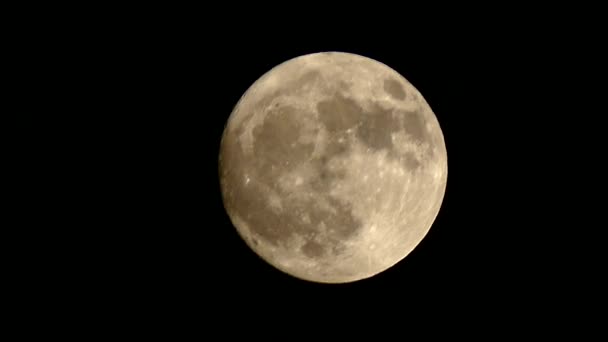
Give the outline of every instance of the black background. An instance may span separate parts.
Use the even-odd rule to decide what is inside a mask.
[[[66,133],[54,136],[63,146],[53,153],[63,154],[72,167],[54,161],[70,188],[60,192],[70,199],[54,217],[64,228],[43,235],[61,243],[46,263],[46,284],[56,284],[86,312],[95,307],[131,322],[142,319],[172,319],[187,324],[210,320],[267,321],[305,317],[318,321],[326,316],[336,320],[352,316],[366,319],[391,312],[411,312],[430,319],[444,314],[455,319],[467,314],[485,321],[494,321],[493,316],[513,309],[520,318],[549,312],[576,297],[565,291],[559,304],[552,293],[571,279],[564,269],[573,263],[557,240],[583,224],[569,221],[563,214],[565,193],[576,188],[564,182],[561,158],[574,150],[564,136],[573,130],[581,106],[555,100],[578,96],[577,87],[565,87],[566,79],[584,73],[579,62],[566,54],[585,45],[568,27],[536,25],[534,17],[514,22],[490,16],[471,22],[445,23],[432,16],[414,24],[407,20],[387,20],[375,16],[322,26],[317,16],[297,25],[283,16],[249,17],[215,16],[213,11],[154,11],[113,12],[111,16],[84,15],[68,22],[55,22],[52,30],[36,30],[31,65],[44,76],[40,87],[60,89],[45,102],[64,114],[52,117]],[[375,277],[348,284],[315,284],[288,276],[259,259],[239,237],[223,208],[218,177],[218,157],[221,134],[231,111],[248,87],[272,67],[295,56],[322,51],[342,51],[360,54],[385,63],[407,78],[423,95],[436,114],[444,134],[448,155],[448,183],[443,206],[427,237],[406,259]]]
[[[117,111],[116,125],[126,124],[126,135],[132,135],[125,161],[136,168],[134,174],[127,168],[127,185],[126,210],[132,221],[118,226],[127,231],[125,250],[132,249],[132,254],[123,270],[139,286],[151,280],[154,291],[169,301],[175,290],[180,297],[188,293],[203,301],[220,299],[234,307],[319,305],[325,301],[365,302],[397,307],[413,303],[452,301],[463,303],[493,301],[510,281],[518,286],[526,270],[511,270],[525,243],[517,232],[533,229],[534,217],[524,219],[526,208],[522,200],[511,204],[507,196],[522,196],[513,193],[512,185],[523,186],[518,164],[535,162],[518,150],[526,143],[513,141],[513,135],[526,138],[526,128],[508,123],[527,102],[526,94],[509,88],[519,86],[512,67],[492,57],[509,52],[495,46],[448,37],[435,41],[398,43],[374,38],[345,40],[337,37],[296,37],[281,39],[261,32],[238,40],[230,36],[209,42],[193,34],[150,42],[130,65],[135,70],[133,90],[138,98],[135,108]],[[402,74],[420,90],[434,110],[444,131],[449,160],[448,185],[444,205],[430,233],[415,251],[399,264],[374,278],[343,285],[323,285],[304,282],[277,271],[257,257],[239,238],[222,205],[217,166],[220,138],[229,115],[239,98],[258,77],[279,63],[302,54],[328,50],[358,53],[386,63]],[[525,177],[535,177],[533,169]],[[149,93],[136,88],[142,85]],[[514,240],[520,248],[512,248]]]

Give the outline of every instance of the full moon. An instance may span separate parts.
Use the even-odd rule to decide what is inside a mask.
[[[388,66],[371,58],[345,52],[322,52],[297,57],[279,64],[255,81],[239,100],[229,118],[223,133],[219,153],[219,176],[224,206],[231,221],[246,244],[265,261],[279,270],[299,279],[322,283],[348,283],[371,277],[385,271],[405,258],[426,236],[438,214],[444,197],[447,179],[447,152],[441,127],[431,108],[418,90],[400,74]]]

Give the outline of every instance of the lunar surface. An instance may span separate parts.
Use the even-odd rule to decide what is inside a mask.
[[[279,270],[300,279],[323,283],[347,283],[371,277],[391,267],[406,257],[425,237],[440,210],[447,183],[447,154],[442,131],[434,113],[419,91],[402,76],[385,64],[363,56],[339,52],[323,52],[293,58],[275,67],[258,79],[239,100],[229,118],[222,137],[219,159],[219,174],[224,206],[237,231],[250,248],[264,260]]]

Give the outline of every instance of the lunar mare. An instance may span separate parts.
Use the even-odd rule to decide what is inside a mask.
[[[274,267],[297,278],[321,283],[344,283],[371,277],[389,268],[407,256],[424,238],[438,214],[445,193],[447,178],[447,153],[441,128],[432,110],[419,91],[402,76],[385,64],[363,56],[340,52],[323,52],[296,57],[277,66],[258,79],[239,100],[229,118],[222,137],[219,160],[220,183],[225,208],[238,233],[252,250]]]

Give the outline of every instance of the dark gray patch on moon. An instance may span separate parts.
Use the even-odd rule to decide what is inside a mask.
[[[258,169],[261,174],[273,179],[280,174],[290,170],[310,157],[314,148],[314,144],[303,144],[298,141],[303,125],[296,120],[297,112],[293,107],[285,106],[280,106],[270,110],[261,125],[255,127],[253,131],[254,143],[254,153],[257,158]]]
[[[346,178],[346,174],[345,170],[336,169],[330,167],[330,162],[337,157],[346,155],[351,149],[352,143],[349,134],[344,131],[336,132],[329,137],[326,145],[321,155],[315,157],[310,160],[310,164],[314,173],[310,185],[313,190],[320,193],[324,192],[337,182]]]
[[[352,144],[350,135],[347,132],[344,131],[340,132],[336,132],[330,135],[329,137],[322,156],[320,157],[322,161],[326,162],[335,157],[346,154],[351,148]]]
[[[423,113],[416,111],[398,111],[396,114],[400,122],[401,128],[416,145],[421,146],[425,143],[428,144],[433,144],[432,135],[426,128],[426,121]],[[399,156],[393,156],[401,160],[402,165],[408,170],[416,170],[422,166],[423,162],[412,152],[407,152]],[[422,158],[432,158],[433,153],[431,149],[428,149],[423,152]],[[395,151],[389,151],[389,155],[394,152]]]
[[[403,128],[406,133],[415,140],[420,143],[427,141],[429,137],[426,127],[426,121],[423,113],[419,112],[403,112],[402,116],[403,124]]]
[[[341,91],[344,92],[348,92],[351,88],[351,87],[348,83],[343,80],[339,80],[337,84],[337,88]]]
[[[331,135],[332,134],[355,127],[360,121],[363,115],[363,110],[356,102],[341,95],[336,94],[332,99],[319,101],[317,104],[317,110],[319,114],[319,119]]]
[[[330,144],[327,148],[331,149],[336,147],[335,142],[339,141],[339,137],[345,131],[351,128],[356,129],[356,135],[363,143],[374,150],[389,149],[392,147],[391,138],[391,133],[399,129],[400,122],[393,117],[392,111],[383,109],[378,105],[374,105],[370,113],[366,113],[363,108],[354,101],[339,94],[337,94],[330,99],[320,101],[317,105],[317,110],[319,114],[319,119],[328,132],[330,137]]]
[[[329,161],[336,156],[347,152],[348,144],[332,138],[324,155],[312,159],[313,146],[298,141],[302,128],[302,123],[296,119],[301,114],[291,107],[282,105],[269,110],[262,123],[253,129],[254,145],[254,155],[245,154],[235,131],[228,133],[223,142],[220,164],[222,183],[231,185],[222,187],[225,206],[231,212],[242,218],[248,225],[255,238],[248,238],[252,245],[257,246],[263,241],[274,246],[280,246],[296,235],[303,236],[315,236],[322,225],[331,229],[322,244],[308,239],[302,248],[302,253],[310,257],[318,257],[340,250],[341,241],[355,234],[362,224],[352,215],[352,207],[331,197],[328,191],[335,182],[345,177],[344,171],[329,169]],[[315,174],[308,183],[302,184],[302,193],[289,193],[278,186],[278,177],[303,163],[311,163]],[[270,190],[281,200],[280,207],[272,207],[269,203]],[[322,201],[329,204],[329,209],[318,205]],[[245,182],[246,173],[251,181]],[[306,215],[308,219],[304,220],[302,215]]]
[[[357,135],[364,144],[375,150],[387,149],[392,150],[392,141],[391,134],[399,130],[399,120],[395,119],[391,110],[386,110],[377,105],[374,105],[372,111],[364,116],[363,115],[363,120],[357,131]]]
[[[366,269],[346,271],[339,262],[324,270],[325,265],[338,261],[333,257],[351,248],[345,242],[362,233],[363,222],[358,220],[350,203],[334,197],[330,193],[338,185],[356,186],[357,181],[336,158],[349,158],[354,149],[361,147],[366,154],[384,156],[409,171],[434,167],[435,162],[444,159],[443,135],[437,132],[433,114],[419,95],[395,74],[377,84],[380,97],[386,100],[389,96],[396,101],[378,101],[376,93],[357,93],[357,100],[351,99],[352,91],[364,91],[355,87],[359,77],[343,74],[328,80],[334,69],[325,74],[322,58],[318,70],[311,70],[298,63],[278,68],[271,85],[262,80],[235,108],[233,121],[229,122],[230,129],[224,131],[220,154],[220,178],[224,206],[240,234],[256,252],[278,267],[282,258],[291,256],[287,248],[293,248],[292,241],[300,244],[300,254],[293,257],[315,259],[320,267],[308,270],[308,278],[323,281],[352,280],[383,269]],[[298,99],[298,107],[318,95],[331,97],[317,103],[312,112],[301,113],[290,97]],[[423,107],[423,111],[406,112],[397,105],[393,109],[390,104],[408,99],[412,105]],[[250,128],[252,146],[243,146],[244,132]],[[430,198],[433,185],[429,184],[430,192],[419,192],[422,201],[439,200]],[[390,261],[402,255],[383,255],[380,244],[374,252]],[[292,270],[301,274],[306,270],[295,263]],[[368,252],[362,249],[355,252],[365,259]],[[361,66],[352,58],[353,73]],[[422,181],[418,172],[407,176]],[[432,128],[425,127],[428,120],[432,120]],[[407,146],[394,146],[401,141]]]
[[[351,214],[353,209],[351,204],[334,198],[330,196],[326,198],[332,208],[335,212],[335,214],[329,215],[323,220],[326,226],[332,229],[336,237],[340,240],[345,240],[349,238],[361,228],[362,223]]]
[[[306,72],[301,76],[295,80],[293,84],[286,87],[286,90],[291,93],[301,90],[305,85],[309,85],[320,79],[322,77],[321,73],[317,70],[311,70]]]
[[[414,170],[418,169],[421,165],[421,163],[418,159],[413,152],[407,152],[403,155],[402,160],[402,162],[404,166],[407,170]]]
[[[264,241],[272,245],[277,246],[280,242],[285,241],[296,231],[299,224],[291,213],[285,210],[291,209],[288,203],[283,203],[284,210],[282,211],[270,207],[267,200],[267,190],[268,186],[256,180],[252,180],[249,184],[238,183],[233,187],[234,191],[234,196],[228,196],[226,199],[228,210],[234,210],[248,225],[252,233]]]
[[[266,201],[262,200],[260,194],[266,193],[267,189],[262,178],[256,169],[254,160],[243,152],[237,137],[233,135],[224,138],[222,156],[220,167],[222,171],[221,182],[231,186],[223,186],[222,196],[228,211],[241,217],[260,238],[267,242],[280,241],[289,230],[291,223],[272,210],[268,205]],[[250,182],[246,183],[244,172],[249,172]],[[252,244],[256,244],[255,240],[251,240]]]
[[[335,182],[344,177],[338,173],[334,172],[326,167],[319,167],[314,170],[315,173],[310,184],[312,190],[319,193],[326,191],[332,186]]]
[[[372,103],[369,112],[365,112],[363,108],[354,101],[337,93],[333,98],[320,101],[317,105],[317,109],[321,123],[326,129],[329,135],[328,142],[323,155],[319,160],[323,164],[335,157],[348,152],[352,145],[351,136],[345,132],[352,127],[355,132],[355,136],[366,146],[375,151],[386,150],[389,157],[394,160],[400,160],[406,169],[411,170],[418,169],[423,163],[412,153],[401,154],[396,150],[392,140],[392,133],[403,131],[418,144],[425,143],[429,136],[422,113],[387,109],[383,109],[380,105]],[[311,184],[316,191],[322,191],[339,177],[321,167],[316,167],[318,171],[318,176],[316,181]]]
[[[315,241],[311,240],[309,240],[302,246],[302,250],[303,254],[311,258],[323,256],[326,252],[324,247],[322,245]]]
[[[383,88],[385,92],[386,92],[392,97],[395,99],[399,100],[403,100],[406,98],[406,94],[401,83],[394,79],[390,78],[383,81]]]
[[[244,217],[252,232],[271,245],[278,246],[287,241],[295,235],[304,236],[314,236],[318,234],[322,223],[328,228],[332,228],[332,232],[328,234],[327,241],[321,244],[308,239],[303,248],[303,252],[312,257],[325,255],[342,241],[352,236],[361,227],[361,223],[353,216],[351,207],[333,198],[324,192],[317,195],[330,203],[330,208],[324,208],[318,205],[319,198],[309,198],[284,194],[279,195],[282,199],[282,210],[276,210],[271,208],[260,198],[261,188],[251,187],[243,193],[244,197],[235,198],[234,208],[238,208],[239,214]],[[309,217],[307,221],[302,220],[301,214],[305,214]],[[256,203],[251,203],[252,199]]]

